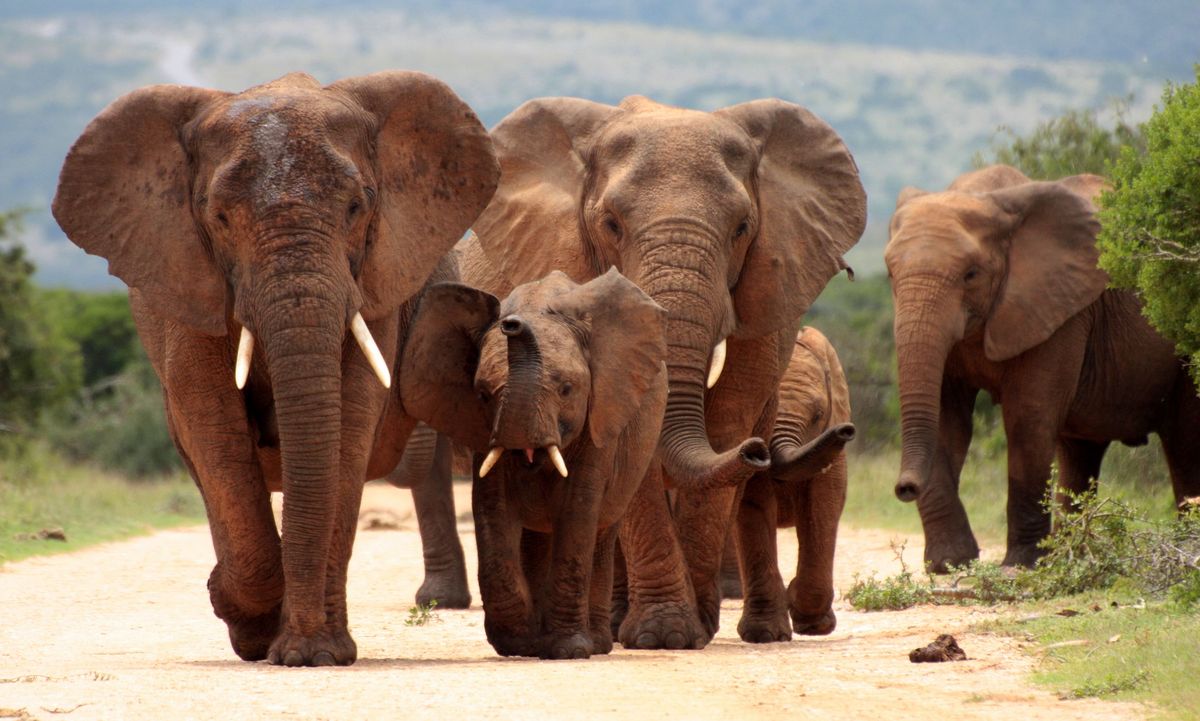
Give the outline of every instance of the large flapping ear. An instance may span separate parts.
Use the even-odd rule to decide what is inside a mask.
[[[912,186],[905,186],[900,192],[896,200],[895,210],[899,210],[903,205],[916,198],[924,196],[929,194],[929,192]]]
[[[765,335],[800,319],[831,278],[843,267],[842,256],[859,240],[866,223],[866,197],[855,162],[838,134],[826,123],[803,107],[774,98],[739,104],[714,112],[739,124],[758,144],[760,151],[757,173],[759,231],[749,248],[733,297],[739,324],[736,334],[745,337]]]
[[[157,313],[212,336],[226,334],[227,285],[198,230],[191,210],[189,161],[181,140],[182,128],[212,102],[229,94],[219,91],[175,85],[159,85],[138,89],[117,99],[92,120],[70,150],[64,162],[52,208],[54,216],[70,240],[90,254],[107,258],[109,272],[140,292]]]
[[[990,360],[999,361],[1011,358],[1046,340],[1069,319],[1097,299],[1105,289],[1109,276],[1097,266],[1099,254],[1095,241],[1099,226],[1092,203],[1059,182],[1032,182],[986,194],[1003,212],[1004,223],[1012,224],[1010,231],[996,234],[994,242],[1008,242],[1008,272],[985,328],[985,353]]]
[[[378,211],[362,276],[364,303],[361,313],[368,319],[386,316],[420,289],[438,260],[460,239],[490,200],[498,182],[499,170],[489,135],[473,111],[444,83],[422,72],[390,71],[340,80],[328,88],[344,93],[378,119],[375,147],[378,179]]]
[[[947,190],[966,193],[985,193],[1026,184],[1032,181],[1026,175],[1016,168],[1008,165],[995,164],[964,173],[959,176],[948,186]]]
[[[418,305],[410,324],[400,363],[400,398],[407,413],[474,450],[487,450],[492,426],[485,405],[476,392],[474,383],[483,335],[498,317],[499,301],[488,293],[457,283],[437,283],[426,289],[419,298]]]
[[[620,111],[615,107],[576,98],[544,98],[527,101],[505,118],[491,131],[502,171],[501,183],[490,205],[480,217],[474,228],[486,253],[510,282],[520,284],[540,278],[555,270],[561,270],[577,282],[591,278],[602,269],[593,267],[580,226],[580,208],[587,176],[586,158],[588,145],[595,132]]]
[[[580,321],[587,331],[591,378],[589,425],[593,444],[602,448],[615,441],[640,408],[645,395],[664,368],[667,351],[665,335],[667,314],[665,310],[613,267],[604,274],[553,301],[553,308]]]

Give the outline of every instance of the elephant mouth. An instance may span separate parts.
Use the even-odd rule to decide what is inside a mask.
[[[557,445],[549,445],[541,448],[534,448],[530,447],[507,449],[501,446],[493,446],[480,466],[479,477],[485,477],[506,452],[519,467],[531,470],[543,468],[547,459],[563,478],[568,477],[568,468]]]

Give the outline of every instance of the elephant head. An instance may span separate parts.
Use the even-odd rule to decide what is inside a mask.
[[[856,435],[856,428],[850,421],[849,389],[837,354],[824,335],[814,328],[808,326],[797,336],[793,353],[780,386],[777,418],[771,441],[772,477],[783,482],[804,482],[821,473]]]
[[[628,97],[618,107],[570,98],[539,99],[525,103],[492,129],[503,173],[496,197],[474,227],[486,252],[512,282],[524,282],[558,268],[577,281],[593,277],[615,266],[668,312],[669,399],[659,446],[664,467],[677,483],[691,478],[701,485],[735,482],[766,466],[770,458],[762,439],[751,438],[725,453],[714,453],[705,430],[704,393],[719,377],[727,337],[755,338],[794,326],[831,276],[844,266],[842,256],[858,239],[865,224],[865,197],[853,159],[837,134],[826,123],[799,106],[776,100],[753,101],[708,113],[668,107],[641,97]]]
[[[614,269],[580,286],[559,271],[516,288],[502,303],[489,293],[456,283],[436,284],[422,294],[404,350],[401,395],[406,411],[477,451],[489,453],[479,473],[485,476],[506,450],[527,468],[550,461],[564,477],[570,472],[566,459],[586,443],[597,448],[611,448],[642,406],[647,393],[656,385],[665,383],[665,311]]]
[[[1006,361],[1046,341],[1064,323],[1099,298],[1107,283],[1107,275],[1097,267],[1098,251],[1094,241],[1099,228],[1091,198],[1104,182],[1096,176],[1078,176],[1055,182],[1033,182],[1012,167],[994,166],[961,176],[946,192],[927,193],[908,188],[901,193],[890,227],[890,237],[885,253],[895,304],[894,330],[899,366],[902,425],[902,461],[895,494],[904,501],[916,500],[926,489],[938,436],[940,398],[944,368],[952,348],[965,339],[980,342],[987,361]]]
[[[385,72],[322,85],[299,72],[237,94],[177,85],[148,86],[117,99],[90,123],[69,152],[62,169],[52,212],[70,239],[88,252],[107,258],[110,272],[123,280],[160,317],[176,324],[181,333],[240,336],[236,380],[231,339],[228,384],[244,384],[252,357],[263,365],[272,389],[288,503],[285,518],[331,518],[331,494],[339,474],[343,357],[349,327],[386,386],[394,357],[377,349],[365,322],[395,319],[398,306],[419,289],[437,262],[483,209],[499,179],[490,137],[471,111],[445,84],[419,72]],[[328,529],[291,527],[285,533],[312,549],[310,586],[320,610]],[[298,547],[294,540],[283,548],[285,568]]]

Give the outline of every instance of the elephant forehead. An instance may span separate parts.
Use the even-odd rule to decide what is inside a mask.
[[[612,164],[626,159],[649,172],[670,174],[682,169],[702,169],[706,166],[717,167],[742,175],[748,174],[753,165],[756,154],[753,142],[741,128],[731,121],[705,112],[658,106],[653,110],[626,114],[610,123],[599,136],[596,146],[600,157]]]

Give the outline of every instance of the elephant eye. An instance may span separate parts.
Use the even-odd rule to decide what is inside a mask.
[[[223,212],[220,211],[215,214],[217,219],[224,227],[229,227],[229,221],[227,215]]]
[[[480,401],[485,405],[489,403],[491,399],[491,394],[486,390],[480,389],[477,394]]]
[[[978,276],[979,272],[979,268],[971,267],[964,275],[964,281],[969,282],[973,280]]]
[[[361,208],[361,201],[357,198],[355,198],[350,201],[348,208],[348,216],[351,217],[355,216]]]
[[[604,218],[603,223],[605,229],[615,238],[619,239],[621,236],[621,226],[614,216],[609,215]]]
[[[572,383],[567,382],[562,384],[559,392],[562,397],[566,397],[570,395],[573,389]]]
[[[739,239],[743,237],[748,233],[749,229],[749,221],[743,220],[737,227],[735,231],[734,238]]]

